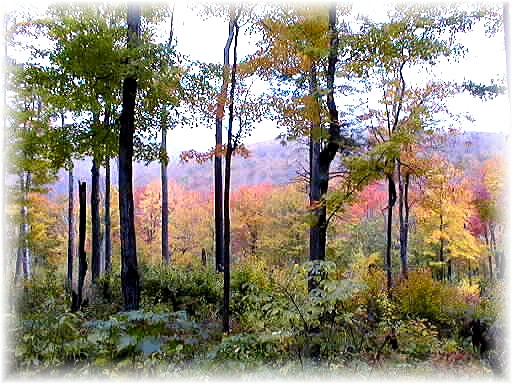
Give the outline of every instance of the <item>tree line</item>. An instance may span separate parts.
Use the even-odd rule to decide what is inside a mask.
[[[307,195],[306,225],[297,230],[298,255],[305,254],[312,263],[308,280],[309,290],[315,289],[322,277],[322,261],[329,257],[329,244],[348,240],[334,234],[338,222],[350,225],[350,210],[378,194],[384,199],[385,238],[382,246],[389,293],[393,285],[393,233],[398,230],[401,278],[407,279],[411,254],[411,219],[431,237],[422,241],[437,263],[439,279],[450,278],[455,260],[476,261],[484,251],[477,238],[482,236],[489,251],[488,268],[490,275],[503,271],[496,238],[499,219],[496,206],[501,194],[500,176],[493,176],[492,167],[482,171],[478,190],[471,192],[459,170],[437,154],[450,133],[442,123],[449,118],[448,99],[464,91],[481,98],[491,98],[504,91],[495,81],[483,84],[442,81],[435,76],[438,65],[464,57],[461,38],[479,24],[495,22],[490,33],[498,33],[501,15],[494,8],[414,5],[392,6],[388,21],[380,22],[354,15],[349,7],[334,4],[329,6],[292,6],[206,5],[199,10],[204,17],[222,17],[227,30],[222,64],[196,62],[178,52],[174,30],[175,9],[160,6],[64,4],[50,6],[43,17],[35,19],[12,14],[9,38],[12,45],[20,44],[32,54],[27,63],[11,65],[7,74],[10,97],[8,105],[10,174],[19,177],[13,193],[20,208],[15,278],[29,279],[32,272],[29,214],[30,195],[52,180],[61,167],[69,170],[67,284],[71,291],[76,253],[73,160],[92,157],[90,200],[91,251],[90,268],[92,285],[104,273],[112,273],[112,225],[110,165],[113,158],[118,160],[119,246],[122,289],[125,310],[138,310],[140,297],[140,238],[136,235],[137,208],[144,210],[144,241],[151,244],[159,228],[162,263],[172,263],[169,224],[170,199],[180,196],[168,179],[167,130],[200,125],[215,127],[215,143],[208,152],[182,152],[183,161],[214,162],[213,231],[216,270],[224,275],[223,331],[229,332],[230,270],[234,249],[232,212],[236,210],[248,253],[256,254],[258,212],[249,210],[259,204],[255,198],[244,211],[231,191],[232,156],[248,156],[244,141],[259,122],[269,119],[285,129],[281,139],[305,141],[308,149],[308,164],[301,178]],[[161,161],[160,199],[148,196],[138,200],[133,188],[133,160]],[[79,309],[88,265],[85,252],[86,184],[79,183],[79,201],[78,278],[75,307]],[[105,173],[103,220],[100,205],[100,170],[103,166]],[[256,46],[253,52],[239,59],[239,46],[251,42]],[[170,33],[165,42],[158,42],[157,32],[165,24]],[[268,88],[259,94],[252,89],[256,81],[264,81]],[[185,238],[183,248],[192,241]],[[278,221],[284,217],[274,212]]]

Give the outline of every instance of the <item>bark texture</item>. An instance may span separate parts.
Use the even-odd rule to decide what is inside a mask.
[[[408,278],[408,243],[409,221],[409,200],[408,196],[410,175],[407,172],[405,175],[401,175],[401,165],[398,160],[397,167],[397,171],[399,191],[399,227],[400,252],[401,270],[402,277],[406,279]]]
[[[124,307],[126,311],[139,309],[140,294],[138,265],[137,260],[134,215],[133,188],[132,184],[133,172],[132,168],[135,113],[135,101],[137,89],[137,80],[135,75],[131,74],[124,79],[122,95],[122,112],[120,120],[119,151],[119,197],[121,253],[121,278]],[[128,48],[137,47],[140,37],[140,24],[141,20],[140,5],[129,3],[128,8]]]
[[[397,199],[395,182],[392,175],[387,175],[388,183],[388,195],[387,218],[386,230],[387,236],[386,245],[385,262],[385,266],[387,283],[387,287],[388,295],[391,296],[392,282],[392,216],[393,208]]]
[[[21,260],[21,264],[23,273],[23,278],[26,280],[30,279],[31,275],[31,262],[29,244],[28,237],[30,228],[28,218],[28,195],[31,183],[31,176],[30,172],[23,171],[21,179],[22,197],[22,207],[20,212],[22,218],[20,226],[20,239],[19,252],[18,254]]]
[[[234,23],[235,25],[234,13],[233,12],[229,22],[228,33],[228,37],[224,49],[224,56],[223,79],[220,93],[217,100],[215,124],[215,138],[216,144],[214,162],[214,195],[215,247],[215,260],[216,270],[219,272],[223,270],[224,256],[224,230],[223,207],[222,158],[222,124],[227,95],[227,91],[229,82],[229,72],[230,62],[229,53],[234,35]]]
[[[169,241],[169,221],[168,198],[169,200],[168,191],[168,168],[167,145],[168,114],[164,107],[161,112],[161,127],[162,131],[161,144],[161,191],[162,195],[161,197],[162,201],[161,222],[162,227],[161,230],[161,241],[162,261],[167,264],[171,262],[170,258]],[[172,45],[173,37],[174,15],[174,4],[171,15],[171,27],[167,45],[169,49]]]
[[[79,310],[83,301],[83,291],[86,273],[88,266],[85,248],[86,226],[86,182],[79,182],[79,229],[78,270],[78,275],[77,290],[78,290],[76,302],[72,306],[72,310]]]
[[[68,238],[67,261],[67,288],[72,289],[73,272],[73,268],[75,249],[75,237],[74,214],[74,182],[73,165],[71,165],[68,171]]]
[[[335,70],[338,59],[339,38],[336,23],[336,5],[329,7],[328,23],[329,37],[329,46],[328,63],[326,76],[327,88],[327,105],[329,120],[329,128],[323,146],[320,140],[314,137],[314,130],[320,130],[320,115],[312,125],[312,132],[310,136],[310,203],[313,207],[314,222],[310,229],[310,260],[325,260],[327,228],[328,224],[326,206],[323,200],[328,190],[330,165],[338,152],[344,140],[341,135],[338,110],[334,98],[334,88]],[[315,66],[311,67],[310,92],[318,101],[318,83]],[[309,284],[309,289],[314,289],[315,281],[310,275]]]
[[[231,74],[231,81],[229,109],[228,132],[225,165],[224,203],[224,234],[223,243],[224,258],[223,262],[224,282],[223,318],[223,331],[229,334],[229,315],[230,293],[230,216],[230,192],[231,170],[232,155],[237,143],[233,144],[234,101],[236,81],[238,36],[239,28],[235,18],[234,26],[235,34],[234,32],[233,64]]]
[[[91,174],[92,178],[91,183],[91,219],[92,241],[92,248],[91,271],[92,282],[95,283],[100,276],[101,270],[101,237],[100,230],[101,226],[100,221],[100,208],[99,185],[99,161],[97,157],[94,157],[91,169]]]
[[[162,201],[161,222],[162,227],[161,230],[161,237],[162,259],[164,263],[168,264],[170,263],[169,242],[169,231],[168,227],[169,223],[168,197],[168,172],[167,174],[168,161],[166,147],[167,129],[166,114],[163,112],[162,123],[161,154],[161,191],[162,195],[161,197]]]

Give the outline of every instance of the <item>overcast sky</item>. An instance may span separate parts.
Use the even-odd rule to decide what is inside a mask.
[[[439,65],[437,72],[439,80],[454,80],[458,82],[470,79],[476,82],[488,83],[492,79],[504,79],[505,67],[504,39],[502,32],[492,37],[485,36],[482,28],[465,34],[462,43],[470,50],[462,62]],[[202,20],[197,14],[181,2],[175,9],[175,33],[180,51],[200,60],[221,63],[223,58],[223,47],[225,43],[227,32],[227,23],[219,19]],[[465,94],[455,96],[448,104],[453,113],[469,114],[474,118],[474,122],[466,121],[461,128],[469,131],[502,132],[508,131],[508,101],[506,95],[500,96],[494,100],[485,102],[469,95]],[[214,129],[202,128],[195,128],[191,130],[177,130],[170,133],[168,145],[170,151],[174,152],[190,148],[188,143],[195,142],[200,143],[202,149],[210,148],[214,142]],[[275,123],[269,121],[261,124],[247,141],[248,143],[272,140],[279,134],[280,130]],[[367,3],[356,7],[355,11],[364,12],[379,12],[375,6]],[[240,39],[240,46],[244,48],[244,42]]]
[[[504,79],[505,67],[504,40],[502,31],[490,38],[484,35],[482,28],[465,34],[462,43],[470,50],[462,62],[439,65],[436,70],[437,80],[453,80],[459,82],[468,79],[478,82],[487,83],[492,79]],[[184,2],[177,2],[175,10],[175,34],[179,51],[197,60],[222,64],[223,50],[227,33],[227,21],[217,18],[203,19]],[[469,131],[502,132],[508,131],[508,101],[506,95],[500,96],[494,100],[485,102],[466,94],[455,96],[449,103],[450,109],[455,113],[470,113],[475,122],[466,121],[461,128]],[[177,129],[169,133],[168,142],[168,150],[174,154],[187,149],[205,150],[213,146],[214,140],[213,126],[189,129]],[[252,136],[246,140],[246,144],[274,139],[281,131],[271,120],[260,124],[253,132]],[[353,8],[355,12],[370,13],[374,16],[383,14],[374,4],[363,2]],[[240,40],[239,58],[251,52],[251,47],[243,37]],[[162,23],[162,35],[167,37],[170,23]],[[37,7],[43,7],[45,3],[39,2]]]

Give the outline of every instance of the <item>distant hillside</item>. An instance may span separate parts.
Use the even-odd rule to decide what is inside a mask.
[[[247,146],[251,154],[247,159],[235,157],[233,162],[232,185],[234,189],[244,185],[253,185],[261,183],[268,183],[276,185],[292,182],[307,164],[308,152],[306,147],[299,143],[289,143],[283,146],[279,141],[267,141]],[[469,132],[452,137],[446,145],[444,150],[451,161],[471,171],[470,166],[476,161],[483,161],[499,153],[503,154],[505,150],[505,135],[497,133]],[[185,186],[189,189],[201,191],[212,190],[213,178],[213,165],[212,161],[202,164],[191,162],[185,163],[176,160],[169,165],[169,178]],[[146,184],[160,177],[160,165],[156,161],[146,166],[142,163],[135,163],[134,168],[134,183],[136,188]],[[90,176],[91,160],[75,161],[75,178],[90,183]],[[52,187],[51,195],[55,196],[67,193],[67,173],[61,169],[59,173],[59,179]],[[117,185],[117,163],[114,159],[111,164],[111,178],[113,183]]]

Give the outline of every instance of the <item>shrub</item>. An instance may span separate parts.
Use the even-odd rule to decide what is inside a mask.
[[[163,266],[147,266],[142,269],[141,280],[141,302],[143,308],[152,309],[155,305],[164,304],[170,306],[172,311],[185,310],[193,316],[202,317],[206,317],[212,313],[216,312],[216,306],[221,301],[222,295],[222,279],[211,269],[199,268],[191,270],[184,267],[170,266],[165,265]]]
[[[436,329],[424,319],[414,319],[410,320],[401,321],[397,334],[398,343],[400,352],[404,353],[415,359],[424,359],[428,357],[432,354],[439,351],[441,346]]]
[[[240,334],[226,337],[213,353],[213,358],[221,360],[236,360],[250,362],[260,361],[273,362],[284,359],[288,353],[290,337],[282,335],[277,333],[258,333]]]
[[[45,312],[60,313],[66,311],[70,305],[70,300],[64,285],[64,276],[57,273],[55,269],[49,268],[33,276],[31,280],[23,281],[23,289],[17,290],[17,311],[23,314],[28,313]]]
[[[399,285],[394,289],[393,293],[400,310],[403,318],[414,317],[418,319],[427,319],[432,322],[438,324],[451,324],[455,318],[462,316],[469,309],[469,305],[464,302],[463,297],[457,287],[441,282],[434,280],[429,271],[419,271],[417,272],[411,272],[408,279],[401,281]]]

